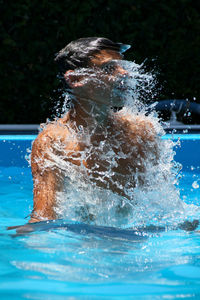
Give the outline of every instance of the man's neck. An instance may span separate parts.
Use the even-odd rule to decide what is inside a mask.
[[[111,109],[104,104],[99,104],[95,103],[91,100],[85,99],[78,99],[74,106],[75,107],[71,109],[70,114],[70,120],[75,122],[75,124],[78,128],[81,126],[86,129],[90,131],[91,130],[92,131],[96,128],[101,128],[107,125],[107,121],[109,116],[110,110]]]

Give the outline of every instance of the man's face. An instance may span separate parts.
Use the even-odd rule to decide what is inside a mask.
[[[128,75],[128,73],[122,68],[118,62],[118,60],[122,60],[123,56],[118,52],[111,50],[101,50],[91,58],[88,68],[84,69],[76,70],[70,73],[71,82],[70,83],[68,79],[69,86],[71,84],[75,96],[76,96],[80,99],[82,98],[92,100],[94,103],[105,104],[109,106],[123,106],[122,93],[116,93],[116,89],[118,88],[119,84],[119,79]]]

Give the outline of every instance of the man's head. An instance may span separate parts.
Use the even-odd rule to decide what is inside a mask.
[[[117,60],[123,60],[123,53],[131,46],[119,43],[115,43],[110,40],[105,38],[90,37],[88,38],[81,38],[68,44],[65,48],[60,51],[54,60],[59,64],[64,81],[66,89],[77,98],[82,99],[92,99],[94,103],[106,103],[109,105],[121,106],[121,97],[113,97],[113,90],[116,85],[118,76],[126,76],[127,72],[117,64],[114,62]],[[120,105],[116,102],[120,99]],[[111,104],[112,100],[115,100],[113,104]]]
[[[86,38],[81,38],[71,42],[66,47],[59,51],[55,59],[58,64],[60,68],[62,73],[64,73],[69,70],[74,70],[78,68],[85,68],[89,67],[93,64],[98,66],[99,64],[104,63],[112,59],[122,59],[123,57],[122,53],[126,51],[131,46],[120,43],[115,43],[110,40],[106,38],[94,37],[90,37]]]

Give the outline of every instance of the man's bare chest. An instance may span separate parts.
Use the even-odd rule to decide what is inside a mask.
[[[142,155],[141,154],[141,148],[139,144],[132,142],[125,136],[123,136],[123,132],[116,132],[118,133],[108,134],[98,139],[91,139],[91,143],[84,147],[84,151],[85,161],[88,169],[90,169],[92,174],[97,174],[102,175],[106,174],[111,177],[115,177],[121,175],[131,175],[141,164]]]

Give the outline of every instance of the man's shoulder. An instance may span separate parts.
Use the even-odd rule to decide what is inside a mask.
[[[70,138],[70,140],[73,138],[72,131],[71,131],[69,126],[62,121],[62,119],[59,119],[54,121],[43,125],[42,123],[41,126],[41,131],[38,135],[36,139],[33,144],[33,146],[41,147],[45,147],[51,144],[56,142],[60,142],[62,143],[66,141],[66,140]]]
[[[117,125],[123,129],[123,131],[127,133],[127,134],[143,136],[149,135],[149,137],[151,136],[155,136],[155,131],[154,124],[151,118],[142,114],[135,114],[125,111],[119,112],[115,114],[115,118]]]
[[[137,125],[135,124],[142,125],[142,124],[145,125],[152,127],[153,126],[153,122],[151,118],[151,117],[146,116],[146,115],[141,113],[137,114],[135,114],[125,110],[126,111],[122,111],[115,113],[115,120],[120,123],[122,124],[133,125]]]

